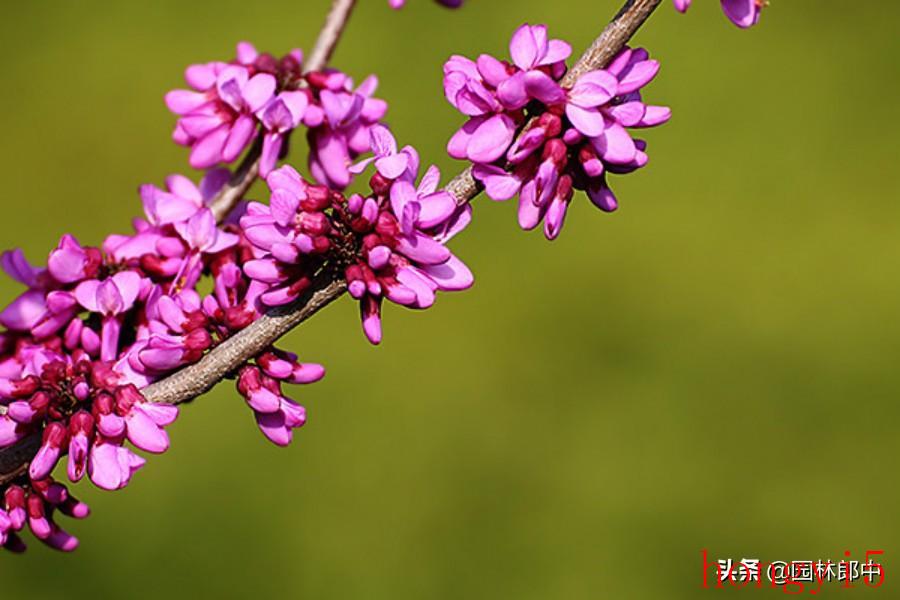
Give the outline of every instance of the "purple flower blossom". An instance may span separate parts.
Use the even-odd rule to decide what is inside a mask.
[[[383,298],[411,308],[427,308],[434,303],[436,290],[452,291],[465,289],[472,284],[472,274],[445,246],[448,241],[469,223],[470,207],[458,207],[450,193],[437,190],[440,173],[435,167],[430,168],[419,185],[415,186],[419,162],[418,153],[409,146],[400,151],[394,138],[386,128],[377,125],[370,130],[375,156],[354,166],[353,172],[361,172],[370,164],[375,163],[376,173],[372,180],[372,196],[366,197],[356,194],[347,199],[322,187],[309,185],[293,168],[285,167],[272,172],[267,180],[272,193],[270,205],[250,204],[241,222],[244,237],[254,246],[254,258],[244,264],[244,274],[267,289],[259,297],[263,305],[276,306],[292,302],[309,286],[313,275],[321,265],[321,255],[333,248],[360,255],[359,259],[347,266],[345,273],[351,295],[360,301],[364,332],[373,344],[381,341],[380,309]]]
[[[434,0],[439,4],[446,7],[451,8],[458,8],[462,6],[464,0]],[[396,10],[404,7],[406,3],[406,0],[387,0],[390,7]]]
[[[206,173],[198,186],[189,179],[181,175],[171,175],[166,180],[166,191],[151,184],[146,184],[140,187],[140,193],[143,203],[144,210],[150,225],[161,226],[188,220],[209,202],[230,179],[231,173],[226,169],[214,169]]]
[[[575,189],[585,190],[596,206],[608,211],[618,206],[607,184],[606,173],[628,173],[646,165],[645,142],[633,139],[627,128],[651,127],[665,122],[671,116],[668,108],[645,105],[639,90],[654,78],[660,66],[642,49],[622,51],[607,68],[582,74],[569,89],[558,83],[566,69],[564,62],[572,49],[562,41],[548,39],[546,27],[524,25],[514,33],[510,46],[511,64],[483,55],[476,63],[461,57],[452,57],[445,66],[444,92],[451,104],[471,118],[449,141],[449,155],[474,162],[473,176],[484,184],[488,196],[495,200],[507,200],[519,194],[519,224],[529,230],[544,222],[544,235],[553,240],[560,234]],[[524,106],[538,115],[535,123],[513,143],[516,131],[524,122]]]
[[[270,441],[280,446],[287,446],[292,440],[292,430],[300,427],[306,423],[306,412],[304,408],[283,394],[281,387],[281,383],[306,384],[318,381],[325,375],[325,370],[321,365],[310,363],[299,363],[296,355],[272,349],[258,357],[255,365],[248,365],[243,368],[238,376],[237,387],[246,400],[248,405],[254,412],[257,424],[260,430]]]
[[[381,125],[374,125],[370,131],[372,150],[375,156],[366,159],[350,167],[350,171],[355,174],[361,174],[373,161],[378,172],[387,179],[395,179],[404,174],[413,159],[413,150],[408,146],[399,152],[396,141],[387,128]]]
[[[208,168],[220,163],[233,161],[248,147],[256,132],[255,113],[266,105],[276,92],[276,78],[266,72],[252,75],[246,66],[212,63],[206,66],[196,65],[188,71],[186,78],[195,91],[177,90],[167,93],[166,104],[172,112],[180,116],[173,138],[178,144],[192,147],[190,163],[193,168]]]
[[[721,0],[721,6],[726,16],[736,25],[741,28],[748,28],[754,25],[758,22],[761,11],[767,4],[766,0]],[[673,0],[675,7],[678,11],[683,13],[687,11],[693,0]]]
[[[264,139],[260,165],[260,174],[264,177],[273,170],[281,152],[285,135],[298,126],[302,121],[309,102],[307,94],[301,91],[293,91],[289,92],[282,92],[270,100],[259,112],[259,118],[266,131]]]
[[[354,158],[370,150],[370,128],[381,120],[387,112],[387,104],[382,100],[372,97],[379,81],[372,75],[354,90],[352,80],[340,72],[330,70],[311,74],[307,78],[315,99],[305,113],[304,122],[310,129],[308,136],[310,143],[309,169],[314,179],[319,183],[333,189],[342,190],[350,184],[353,174],[348,170]]]

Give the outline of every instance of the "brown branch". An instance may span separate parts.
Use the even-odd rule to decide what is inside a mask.
[[[330,60],[346,25],[355,6],[357,0],[333,0],[332,6],[314,47],[305,62],[305,68],[306,72],[318,71],[324,68]]]
[[[314,281],[310,289],[294,303],[265,315],[233,337],[212,350],[200,361],[148,387],[142,392],[149,401],[177,404],[189,401],[212,388],[217,382],[268,347],[289,331],[341,296],[347,289],[341,273],[326,271]],[[603,67],[622,49],[662,0],[628,0],[623,8],[562,80],[563,85],[570,85],[583,73]],[[40,442],[32,436],[7,449],[0,451],[0,485],[23,473]],[[478,195],[481,189],[471,175],[471,169],[466,169],[449,182],[445,189],[454,194],[460,204],[468,202]],[[331,14],[326,25],[330,42],[312,56],[326,61],[355,0],[335,0],[332,10],[332,16],[339,8],[345,11],[343,21],[331,22]],[[320,42],[326,34],[324,29]]]
[[[177,404],[188,401],[208,391],[225,377],[250,359],[258,355],[282,336],[342,295],[346,288],[344,278],[326,271],[317,278],[306,292],[293,303],[271,311],[212,350],[199,361],[142,390],[143,395],[150,402]]]
[[[262,149],[261,138],[259,136],[229,181],[210,202],[209,206],[219,223],[227,217],[257,179],[259,172],[259,161]],[[333,0],[332,6],[311,53],[304,64],[304,72],[308,73],[321,70],[327,65],[339,41],[357,0]]]

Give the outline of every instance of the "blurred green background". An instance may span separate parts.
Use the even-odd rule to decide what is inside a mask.
[[[388,308],[385,344],[376,350],[363,341],[354,304],[344,299],[293,334],[287,346],[330,368],[325,382],[296,390],[311,418],[290,449],[277,449],[262,439],[241,399],[226,385],[186,409],[172,430],[173,450],[152,460],[125,491],[107,494],[82,483],[76,490],[95,510],[89,521],[65,524],[83,540],[74,556],[57,555],[35,542],[27,556],[0,556],[0,596],[60,598],[128,597],[467,598],[696,598],[734,594],[701,588],[701,548],[716,557],[786,560],[860,558],[867,549],[884,549],[887,578],[882,590],[825,588],[840,597],[897,597],[900,487],[896,473],[900,338],[900,179],[897,118],[900,3],[775,0],[756,29],[742,33],[727,22],[715,2],[701,2],[681,17],[666,3],[637,36],[664,64],[646,98],[674,107],[672,123],[649,133],[651,164],[638,174],[613,181],[623,207],[614,215],[601,214],[578,196],[559,242],[517,230],[514,205],[477,200],[473,225],[453,246],[477,274],[477,285],[468,293],[442,296],[435,310],[420,313]],[[0,33],[5,78],[0,103],[3,247],[21,246],[38,263],[66,230],[93,244],[108,232],[125,231],[140,208],[136,187],[186,169],[187,151],[168,141],[174,120],[161,101],[188,63],[228,57],[242,38],[279,53],[314,40],[328,1],[168,2],[5,2]],[[377,72],[394,132],[452,175],[458,168],[442,149],[460,119],[441,97],[441,63],[450,53],[506,55],[507,37],[522,22],[544,22],[580,51],[619,8],[619,0],[474,1],[456,14],[419,0],[396,14],[381,0],[363,0],[333,63],[358,77]],[[18,287],[3,278],[1,296],[11,300]]]

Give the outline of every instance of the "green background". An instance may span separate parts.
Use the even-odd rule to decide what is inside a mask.
[[[618,214],[603,215],[578,196],[560,241],[517,230],[514,205],[476,200],[474,224],[452,246],[477,274],[472,291],[444,296],[426,313],[387,309],[383,347],[371,348],[360,333],[355,306],[346,298],[291,335],[287,346],[330,368],[324,382],[295,391],[311,417],[289,450],[265,442],[241,399],[227,384],[187,408],[171,430],[172,451],[151,460],[126,490],[110,494],[81,483],[75,491],[95,509],[86,522],[66,522],[83,543],[73,556],[54,554],[35,541],[25,557],[0,556],[1,597],[420,598],[701,598],[735,594],[701,588],[701,548],[714,557],[809,560],[884,548],[887,579],[882,590],[825,588],[837,597],[897,597],[900,486],[896,474],[900,336],[900,181],[897,109],[900,3],[882,1],[775,0],[754,31],[734,29],[710,0],[679,16],[666,1],[636,39],[664,63],[646,98],[674,108],[672,123],[649,133],[651,165],[613,183],[622,203]],[[127,228],[140,209],[136,186],[186,169],[187,152],[169,141],[173,120],[161,101],[188,63],[230,57],[241,38],[280,54],[295,45],[312,46],[327,1],[5,2],[0,37],[4,69],[0,107],[3,247],[21,246],[38,263],[66,230],[91,244]],[[450,53],[506,55],[507,38],[521,22],[545,22],[579,52],[618,8],[618,0],[474,1],[456,14],[420,0],[398,14],[384,0],[362,0],[333,64],[357,76],[379,73],[393,130],[452,175],[459,168],[442,150],[461,118],[442,99],[441,63]],[[0,292],[10,300],[18,287],[4,278]],[[747,590],[746,597],[782,593]]]

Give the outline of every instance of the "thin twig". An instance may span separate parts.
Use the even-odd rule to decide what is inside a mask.
[[[268,347],[289,331],[341,296],[347,289],[341,273],[326,272],[317,279],[306,293],[294,303],[263,316],[236,335],[212,350],[200,361],[146,388],[143,392],[149,401],[177,404],[189,401],[212,388],[217,382]],[[572,68],[562,81],[562,85],[570,85],[583,73],[604,67],[617,54],[663,0],[629,0],[618,14]],[[10,448],[0,451],[0,486],[10,480],[9,474],[23,474],[23,464],[33,456],[39,441],[32,436]],[[471,175],[471,169],[466,169],[449,182],[445,189],[453,194],[460,203],[468,202],[480,194],[480,187]],[[354,4],[354,0],[335,0],[332,12],[343,6],[347,11]],[[321,55],[327,58],[331,50],[322,50]],[[339,35],[339,28],[328,35]],[[314,51],[313,56],[321,54]]]
[[[261,139],[258,138],[228,182],[208,204],[219,223],[224,220],[245,195],[259,175],[259,162],[262,148]],[[308,73],[321,70],[327,65],[339,41],[357,0],[334,0],[313,49],[304,64],[304,72]]]

